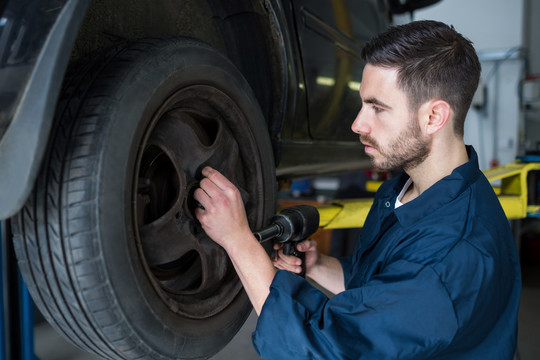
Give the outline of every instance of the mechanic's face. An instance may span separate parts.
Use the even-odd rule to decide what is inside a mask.
[[[360,140],[365,146],[365,151],[371,158],[374,167],[384,171],[400,169],[409,170],[423,162],[429,153],[431,143],[430,138],[424,135],[421,130],[417,115],[409,111],[406,94],[397,87],[397,70],[374,66],[367,64],[364,70],[362,83],[360,89],[360,94],[363,104],[359,113],[352,125],[352,130],[360,135]]]

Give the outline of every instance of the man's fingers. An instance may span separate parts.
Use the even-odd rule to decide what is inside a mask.
[[[301,260],[297,258],[294,259],[296,260],[292,263],[286,262],[288,261],[283,261],[283,259],[277,258],[279,259],[275,259],[272,261],[274,266],[279,269],[284,270],[291,271],[296,273],[300,273],[302,270],[301,264]]]
[[[286,255],[284,254],[282,249],[281,248],[278,252],[278,256],[276,257],[276,261],[278,261],[288,266],[301,265],[301,259],[292,255]]]
[[[234,184],[218,171],[208,166],[202,169],[202,175],[205,176],[200,182],[199,186],[208,194],[209,199],[221,203],[225,201],[232,200],[233,202],[241,200],[240,192]]]
[[[196,189],[195,190],[193,194],[193,198],[201,205],[197,207],[200,208],[205,209],[205,204],[209,204],[208,203],[210,199],[210,196],[206,190],[202,187],[200,187]]]
[[[203,168],[202,173],[203,176],[208,179],[220,189],[225,190],[235,186],[225,177],[225,176],[218,171],[209,166],[207,166]]]
[[[211,179],[207,178],[203,178],[200,182],[199,184],[199,188],[203,190],[207,195],[210,198],[216,197],[214,196],[221,191],[222,191]]]

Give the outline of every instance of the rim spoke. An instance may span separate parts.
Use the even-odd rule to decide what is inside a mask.
[[[220,171],[233,183],[237,186],[241,194],[244,204],[246,204],[249,197],[249,193],[245,188],[243,178],[240,153],[238,144],[228,129],[224,126],[219,126],[219,130],[216,135],[213,144],[208,149],[208,159],[206,164]]]
[[[149,224],[160,219],[162,223],[168,221],[167,218],[173,218],[181,209],[186,193],[186,185],[185,175],[181,169],[176,165],[171,157],[160,148],[156,146],[148,146],[145,150],[142,161],[139,176],[137,192],[137,214],[139,226]]]
[[[166,268],[168,264],[171,264],[180,259],[190,251],[196,247],[197,243],[196,239],[190,234],[180,229],[176,222],[174,216],[168,218],[165,216],[157,220],[140,228],[140,237],[145,257],[148,264],[152,267],[161,267]]]
[[[211,166],[222,171],[225,176],[229,178],[232,182],[237,183],[238,176],[237,171],[239,167],[240,160],[240,154],[238,145],[227,128],[221,126],[213,144],[209,149],[210,151],[207,163]]]
[[[206,164],[211,156],[213,152],[211,148],[213,133],[219,131],[219,122],[212,120],[204,120],[196,119],[190,114],[184,111],[173,111],[166,114],[154,130],[149,143],[156,145],[163,149],[168,154],[178,167],[183,169],[188,179],[193,179],[197,177],[197,172],[202,164]]]
[[[195,178],[202,165],[208,165],[218,169],[235,180],[241,175],[235,173],[240,163],[240,151],[237,143],[227,127],[223,125],[219,119],[209,118],[192,110],[183,109],[167,113],[154,130],[151,142],[174,154],[174,159],[180,163],[188,178]],[[190,161],[182,161],[187,158]]]
[[[206,289],[211,290],[217,288],[231,269],[231,264],[227,254],[223,248],[206,236],[199,239],[200,248],[202,253],[201,256],[202,266],[204,274],[202,286]]]

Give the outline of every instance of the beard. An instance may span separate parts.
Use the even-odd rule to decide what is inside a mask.
[[[417,119],[411,119],[407,128],[400,133],[396,138],[392,140],[387,148],[382,148],[375,139],[368,135],[361,135],[360,139],[362,143],[369,145],[376,149],[380,154],[380,158],[376,158],[374,155],[368,154],[371,158],[372,163],[374,167],[382,171],[407,170],[414,168],[423,162],[429,154],[431,146],[430,138],[423,138]]]

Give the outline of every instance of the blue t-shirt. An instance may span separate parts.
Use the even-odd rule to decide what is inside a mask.
[[[470,160],[439,181],[415,199],[395,209],[395,200],[408,178],[406,174],[384,183],[377,193],[353,256],[340,259],[344,273],[346,290],[330,299],[304,279],[287,271],[278,271],[271,285],[270,293],[262,309],[252,342],[260,356],[268,359],[513,359],[517,337],[517,317],[520,297],[521,277],[515,243],[507,220],[492,187],[479,169],[477,155],[472,147],[467,147]]]

